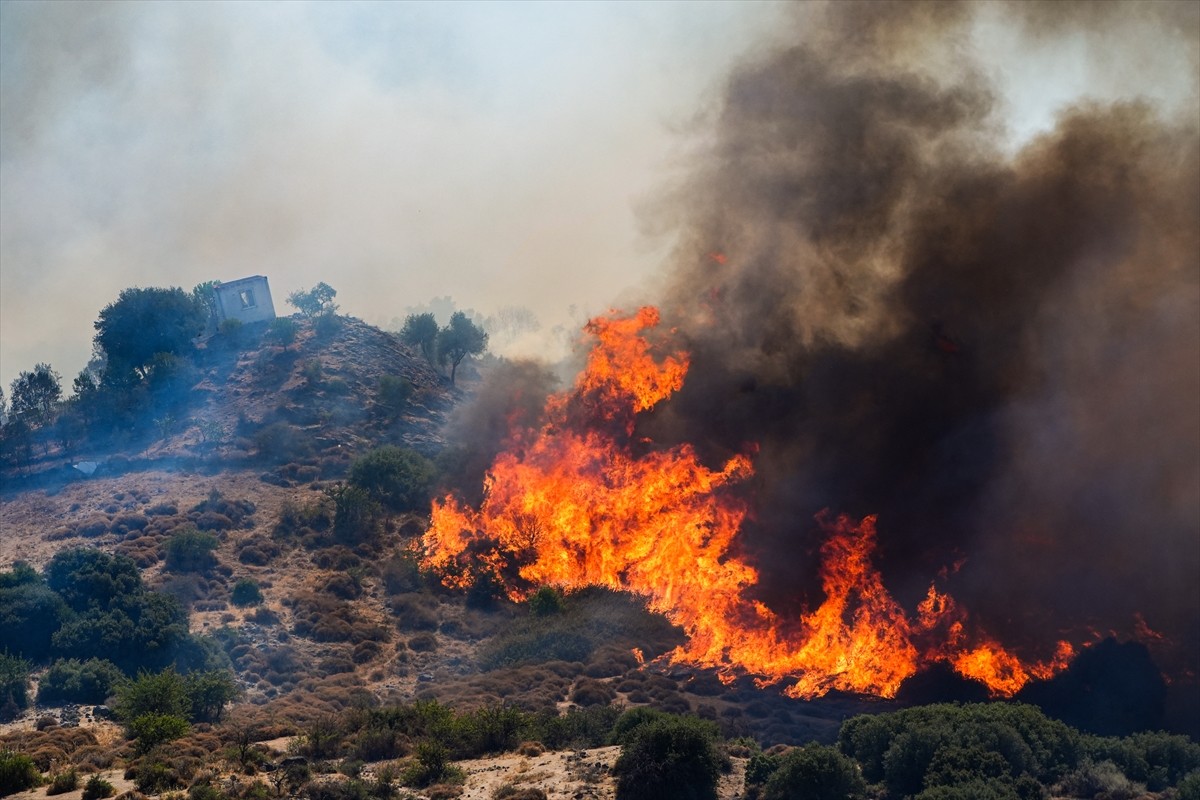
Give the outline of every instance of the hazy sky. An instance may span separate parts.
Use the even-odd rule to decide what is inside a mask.
[[[704,122],[732,65],[785,41],[806,6],[746,2],[479,3],[5,2],[0,3],[0,383],[6,391],[18,372],[46,360],[69,382],[88,359],[96,314],[126,286],[181,286],[260,273],[269,277],[277,310],[286,314],[285,294],[323,280],[335,286],[342,311],[381,325],[438,295],[488,314],[505,305],[527,305],[549,326],[607,308],[642,292],[671,245],[669,232],[654,232],[639,211],[687,170],[689,151],[703,141]],[[1012,138],[1024,139],[1050,126],[1056,109],[1073,97],[1139,95],[1195,102],[1195,52],[1147,46],[1115,54],[1080,36],[1033,43],[1001,14],[983,13],[970,43],[1006,92]]]

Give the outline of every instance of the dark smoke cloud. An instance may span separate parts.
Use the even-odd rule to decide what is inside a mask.
[[[806,17],[793,45],[762,55],[730,77],[705,157],[658,210],[660,224],[677,224],[679,245],[663,302],[668,319],[688,340],[694,364],[681,394],[644,424],[655,439],[694,441],[714,460],[758,442],[755,514],[743,540],[747,555],[763,569],[763,596],[785,612],[814,601],[818,510],[880,515],[880,562],[889,585],[910,608],[941,568],[967,559],[947,585],[991,632],[1041,657],[1060,632],[1132,633],[1139,620],[1174,639],[1193,670],[1197,669],[1200,556],[1200,162],[1194,75],[1183,77],[1186,114],[1171,113],[1153,100],[1080,101],[1061,111],[1054,128],[1013,149],[994,72],[966,44],[984,16],[1002,16],[1033,40],[1075,37],[1099,48],[1153,33],[1194,60],[1200,27],[1194,4],[978,5],[838,2]]]

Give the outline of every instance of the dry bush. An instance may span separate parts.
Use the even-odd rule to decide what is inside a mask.
[[[346,573],[337,573],[326,578],[320,586],[320,590],[345,600],[357,599],[362,593],[362,587],[358,580]]]
[[[113,533],[122,534],[127,534],[133,531],[142,531],[149,525],[149,519],[141,513],[123,513],[114,517],[110,525],[110,529]]]
[[[224,531],[232,529],[234,526],[233,520],[225,515],[213,512],[204,512],[194,516],[193,523],[199,530],[206,531]]]
[[[264,536],[254,535],[241,540],[237,546],[237,553],[238,559],[241,563],[259,566],[266,565],[272,559],[281,554],[281,549],[276,542]]]
[[[144,513],[151,516],[173,516],[178,514],[178,508],[175,504],[168,502],[160,502],[144,508]]]
[[[437,649],[438,645],[438,641],[435,635],[428,633],[420,633],[408,639],[408,648],[415,652],[431,652]]]
[[[363,567],[363,560],[345,545],[333,545],[313,555],[313,562],[318,568],[344,571]]]
[[[432,631],[437,629],[438,621],[436,610],[438,606],[437,600],[428,595],[419,594],[397,596],[391,600],[390,609],[393,615],[396,627],[402,631]]]
[[[93,538],[107,533],[109,529],[110,521],[108,517],[99,515],[94,515],[76,523],[74,529],[74,535],[87,538]]]
[[[578,681],[571,693],[571,700],[581,706],[608,705],[615,699],[615,694],[609,684],[586,677]]]

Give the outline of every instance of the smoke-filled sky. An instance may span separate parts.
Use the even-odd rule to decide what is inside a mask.
[[[336,288],[343,311],[380,324],[443,294],[486,315],[508,305],[528,305],[548,328],[650,293],[678,229],[658,201],[690,175],[692,155],[707,141],[731,69],[825,25],[818,4],[736,3],[83,3],[6,1],[0,5],[0,383],[6,390],[17,373],[47,360],[69,381],[87,361],[96,313],[125,287],[182,285],[266,273],[281,311],[287,292],[326,280]],[[1131,12],[1117,40],[1075,29],[1069,14],[1017,20],[1001,6],[980,6],[971,25],[953,31],[930,55],[952,72],[965,49],[1003,94],[1004,112],[996,117],[1012,143],[1052,126],[1055,112],[1074,97],[1146,96],[1174,112],[1195,110],[1195,44],[1162,35],[1159,14]]]
[[[663,246],[640,235],[636,208],[674,166],[685,143],[677,134],[705,107],[705,99],[738,54],[769,37],[780,6],[733,3],[89,3],[5,1],[1,6],[0,234],[0,378],[5,389],[19,371],[48,360],[69,382],[88,359],[96,314],[126,286],[183,286],[259,273],[268,275],[279,312],[287,292],[324,280],[335,287],[343,311],[383,325],[412,307],[445,295],[486,315],[505,305],[528,305],[548,326],[606,308],[626,287],[638,284]]]

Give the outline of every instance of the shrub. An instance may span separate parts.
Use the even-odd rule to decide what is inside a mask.
[[[785,800],[798,797],[814,800],[852,800],[865,797],[867,786],[854,762],[832,747],[814,744],[803,748],[793,750],[782,757],[766,782],[762,795],[763,800]]]
[[[217,564],[213,553],[219,545],[216,536],[202,532],[191,526],[187,526],[178,530],[169,538],[164,546],[166,555],[165,565],[168,570],[179,572],[206,572]]]
[[[1145,793],[1145,787],[1134,783],[1111,761],[1104,761],[1096,763],[1086,759],[1076,770],[1068,774],[1054,787],[1056,793],[1072,797],[1091,798],[1103,796],[1107,800],[1130,800]]]
[[[129,724],[141,717],[149,715],[186,717],[190,711],[191,705],[184,678],[172,668],[156,673],[140,672],[136,679],[123,682],[117,689],[117,696],[114,709],[118,718]]]
[[[672,717],[651,722],[639,729],[623,748],[612,770],[617,779],[616,800],[684,800],[715,799],[717,782],[720,772],[721,759],[715,748],[710,729],[694,720],[684,717]]]
[[[148,713],[137,717],[130,721],[127,726],[130,736],[137,740],[137,749],[139,753],[146,753],[161,744],[178,739],[187,734],[190,726],[184,717],[170,714]]]
[[[376,395],[376,403],[382,413],[391,419],[397,416],[407,405],[414,391],[412,383],[402,376],[385,375],[380,378],[378,391]]]
[[[333,502],[333,532],[338,539],[344,542],[355,543],[363,541],[375,532],[379,513],[379,505],[365,489],[354,485],[339,483],[322,491]]]
[[[438,741],[426,739],[418,743],[415,750],[416,760],[404,769],[399,778],[403,785],[415,788],[424,788],[436,783],[462,783],[465,779],[465,774],[458,768],[449,763],[449,749]]]
[[[50,784],[47,789],[47,795],[55,795],[78,789],[78,774],[74,768],[70,768],[62,772],[55,774],[52,778]]]
[[[110,797],[115,793],[115,789],[113,785],[96,773],[86,782],[82,795],[82,800],[99,800]]]
[[[258,585],[254,580],[246,578],[238,581],[231,592],[230,598],[232,603],[237,606],[242,607],[258,604],[262,602],[263,597]]]
[[[5,749],[0,751],[0,796],[7,796],[39,785],[41,781],[41,775],[33,760],[27,755]]]
[[[22,659],[11,655],[6,651],[0,654],[0,721],[6,721],[28,706],[29,664]]]
[[[504,784],[495,791],[492,796],[493,800],[547,800],[547,795],[542,789],[534,787],[517,787],[511,784]]]
[[[554,587],[542,587],[533,595],[529,599],[528,603],[531,612],[538,616],[546,616],[563,612],[564,606],[562,591]]]
[[[606,683],[589,678],[583,678],[576,685],[571,694],[571,700],[582,706],[597,705],[607,705],[615,699],[615,694],[610,686]]]
[[[105,701],[124,677],[116,665],[107,660],[92,658],[85,661],[74,659],[60,659],[55,661],[40,682],[38,689],[38,702],[45,704],[52,704],[68,702],[97,704]]]
[[[384,446],[368,453],[351,464],[349,483],[366,491],[370,497],[392,512],[423,511],[427,509],[435,470],[433,463],[414,451],[394,446]]]
[[[269,327],[268,334],[270,340],[285,347],[291,344],[295,341],[297,330],[297,326],[296,321],[288,317],[276,317],[271,323]]]
[[[256,432],[253,438],[255,448],[260,458],[271,463],[284,463],[301,458],[311,452],[311,445],[296,429],[283,422],[277,422],[262,428]]]
[[[136,766],[127,776],[132,778],[138,791],[144,794],[160,794],[164,791],[181,787],[183,785],[183,781],[179,773],[168,765],[159,761],[145,761]]]

